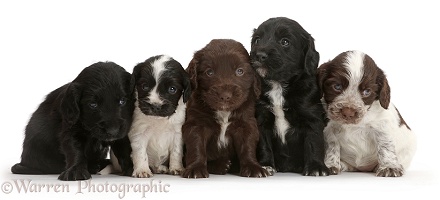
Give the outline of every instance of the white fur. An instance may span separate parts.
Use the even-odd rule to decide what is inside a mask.
[[[268,83],[272,86],[271,90],[266,93],[270,100],[272,105],[272,111],[275,117],[275,131],[282,142],[284,144],[286,143],[285,136],[290,126],[289,122],[286,119],[284,113],[283,106],[284,104],[283,89],[282,85],[278,82],[272,81]]]
[[[166,63],[171,60],[171,57],[165,55],[160,57],[156,60],[151,63],[150,63],[152,67],[152,74],[155,79],[155,83],[159,83],[161,75],[166,69],[165,63]],[[164,103],[163,98],[162,100],[157,90],[158,84],[156,84],[154,88],[150,91],[150,93],[148,97],[148,103],[152,104],[163,105]]]
[[[133,177],[150,177],[153,175],[150,170],[149,166],[152,168],[154,173],[169,173],[177,175],[183,170],[182,162],[183,150],[183,145],[181,129],[185,119],[185,112],[186,106],[181,98],[175,113],[169,117],[148,116],[142,113],[136,101],[131,129],[128,135],[131,142],[132,152],[132,156],[134,167]],[[164,164],[169,160],[169,170]]]
[[[341,171],[374,171],[387,170],[391,169],[403,172],[408,168],[415,153],[416,149],[416,135],[409,129],[404,124],[400,125],[400,118],[397,110],[391,102],[388,109],[384,109],[376,99],[371,106],[364,104],[358,89],[363,73],[363,61],[365,54],[356,51],[347,54],[345,66],[351,75],[349,78],[349,87],[342,94],[335,98],[331,105],[326,105],[323,100],[324,106],[330,116],[330,108],[338,109],[338,107],[349,105],[356,108],[360,113],[361,118],[357,124],[347,124],[339,122],[336,120],[330,120],[324,131],[324,135],[326,143],[326,152],[325,163],[330,168],[335,168]]]
[[[221,129],[221,131],[219,137],[218,143],[217,143],[219,148],[224,147],[226,147],[228,144],[228,140],[226,137],[226,132],[227,128],[230,123],[229,120],[231,112],[227,111],[216,111],[216,118],[219,125],[220,123]]]

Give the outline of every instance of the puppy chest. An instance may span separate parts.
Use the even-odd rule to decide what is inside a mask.
[[[344,132],[340,134],[336,134],[336,138],[337,137],[340,144],[341,158],[344,161],[355,167],[360,167],[369,166],[373,164],[377,163],[377,147],[373,133],[367,129],[357,128],[348,128]]]
[[[230,120],[231,112],[227,111],[216,111],[215,116],[216,119],[218,124],[220,125],[220,132],[217,144],[219,148],[224,147],[226,147],[228,144],[228,139],[226,136],[226,131],[230,123],[229,118]]]
[[[285,136],[290,126],[289,122],[286,120],[285,115],[284,108],[283,110],[285,100],[283,94],[284,91],[282,86],[280,83],[272,81],[271,83],[270,81],[271,88],[265,95],[269,98],[270,102],[270,108],[275,117],[274,126],[274,130],[283,143],[285,143]]]

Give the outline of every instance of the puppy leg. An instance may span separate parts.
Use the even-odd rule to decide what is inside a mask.
[[[183,146],[182,133],[180,132],[176,133],[174,138],[173,143],[170,150],[171,151],[170,155],[169,168],[169,174],[174,175],[180,175],[183,171],[184,170],[182,162],[183,152]]]
[[[66,157],[66,170],[59,175],[58,179],[60,180],[67,181],[86,180],[91,178],[91,175],[88,170],[87,163],[87,159],[85,156],[84,148],[84,144],[75,138],[75,135],[70,137],[64,137],[66,138],[61,144],[61,148],[63,152]],[[74,135],[68,133],[65,135]]]
[[[340,150],[340,145],[336,137],[333,132],[333,129],[332,129],[329,124],[324,130],[324,137],[326,144],[326,152],[324,161],[326,165],[329,169],[331,175],[336,175],[340,173],[341,171]]]
[[[272,128],[268,128],[274,126],[267,124],[269,122],[264,118],[265,114],[266,116],[271,114],[272,113],[268,112],[266,108],[261,108],[257,109],[262,111],[256,113],[256,118],[258,122],[263,124],[259,126],[259,141],[257,147],[257,157],[258,161],[261,165],[267,171],[268,171],[271,176],[276,173],[276,171],[273,152],[272,139],[272,138],[274,134]]]
[[[147,152],[147,145],[149,141],[148,137],[142,136],[145,134],[141,133],[129,133],[131,144],[132,151],[131,155],[133,162],[134,169],[132,175],[132,177],[139,178],[148,178],[154,176],[149,167],[149,164]]]
[[[403,175],[404,171],[402,165],[398,162],[393,141],[390,138],[388,133],[381,131],[376,131],[375,135],[376,137],[378,152],[378,166],[376,170],[376,176],[385,177],[399,177]]]
[[[305,163],[303,173],[303,175],[308,176],[328,176],[330,172],[329,171],[324,162],[325,154],[325,148],[323,131],[324,129],[324,124],[321,119],[318,119],[317,116],[304,116],[304,121],[305,123],[300,126],[295,132],[301,132],[305,136],[304,143],[304,153]]]
[[[183,132],[182,133],[184,141],[186,145],[186,168],[182,174],[182,177],[187,178],[208,178],[209,174],[207,168],[207,141],[211,134],[211,133],[202,126],[198,126],[193,123],[185,123],[182,128]]]
[[[131,153],[132,151],[130,141],[128,137],[128,136],[116,141],[111,145],[111,147],[112,151],[117,160],[121,170],[123,176],[131,176],[133,172],[133,163],[131,157]]]

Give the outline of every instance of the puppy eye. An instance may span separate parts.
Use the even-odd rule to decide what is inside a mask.
[[[288,40],[284,38],[280,41],[280,44],[285,47],[289,46],[290,43],[289,40]]]
[[[242,68],[238,68],[235,73],[236,73],[237,76],[242,76],[244,74],[244,70]]]
[[[213,70],[210,68],[209,67],[206,71],[206,74],[210,77],[214,75],[214,70]]]
[[[123,106],[124,105],[126,104],[126,98],[124,97],[119,100],[119,105]]]
[[[142,90],[144,91],[148,91],[149,89],[148,85],[144,83],[143,85],[142,83]]]
[[[96,109],[98,106],[99,105],[95,102],[92,102],[87,105],[92,109]]]
[[[371,94],[371,90],[370,89],[366,89],[362,91],[362,97],[365,97],[363,98],[370,96]]]
[[[342,90],[342,85],[338,83],[333,85],[333,89],[338,92],[341,92]]]
[[[170,94],[174,94],[178,91],[177,90],[174,86],[170,86],[172,87],[169,87],[168,91]]]
[[[254,42],[254,44],[258,44],[260,40],[259,36],[258,38],[257,36]]]

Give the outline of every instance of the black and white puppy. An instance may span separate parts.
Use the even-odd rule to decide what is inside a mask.
[[[323,134],[325,113],[320,102],[320,93],[315,74],[319,59],[319,53],[315,50],[313,38],[296,21],[282,17],[269,19],[261,24],[254,32],[252,38],[251,53],[250,53],[252,65],[262,79],[262,95],[257,103],[256,116],[260,132],[260,138],[257,153],[258,161],[272,174],[276,171],[300,173],[311,176],[323,176],[328,175],[328,170],[324,163],[324,141]]]
[[[323,100],[327,115],[330,120],[324,131],[325,138],[327,146],[325,163],[330,169],[331,174],[338,174],[342,171],[354,171],[375,172],[377,176],[386,177],[401,177],[410,164],[416,149],[416,136],[403,119],[396,107],[390,101],[390,88],[385,74],[375,63],[371,57],[361,51],[348,51],[340,54],[332,60],[321,65],[318,70],[318,78],[323,94]]]
[[[132,152],[132,157],[134,165],[133,177],[144,178],[154,176],[149,167],[156,173],[167,173],[175,175],[179,175],[184,169],[182,164],[183,148],[182,133],[181,129],[185,119],[185,103],[191,95],[191,89],[189,76],[179,62],[168,56],[164,55],[150,57],[144,62],[139,64],[134,68],[133,75],[136,81],[135,92],[137,96],[131,129],[128,135],[131,142]]]
[[[134,106],[134,100],[133,96],[134,82],[131,75],[115,63],[109,62],[98,62],[86,68],[71,82],[51,92],[33,114],[26,128],[21,161],[10,169],[15,174],[62,174],[57,178],[65,181],[90,179],[92,174],[97,173],[110,162],[106,159],[110,145],[115,155],[119,159],[119,163],[124,171],[133,167],[129,158],[129,151],[122,147],[129,145],[127,134],[131,125]]]

